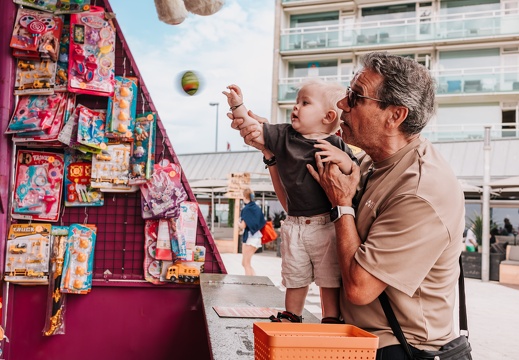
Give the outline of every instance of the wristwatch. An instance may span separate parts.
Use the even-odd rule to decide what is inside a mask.
[[[330,216],[332,222],[335,222],[344,215],[350,215],[354,217],[355,219],[355,212],[353,208],[349,206],[336,206],[331,209]]]

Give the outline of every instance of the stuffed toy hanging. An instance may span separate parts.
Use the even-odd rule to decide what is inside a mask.
[[[199,15],[206,16],[214,14],[221,9],[224,3],[224,0],[155,0],[155,4],[158,14],[159,20],[172,25],[177,25],[183,22],[187,17],[189,12]]]

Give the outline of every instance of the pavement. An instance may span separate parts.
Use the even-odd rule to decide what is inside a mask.
[[[468,319],[469,339],[472,349],[473,360],[502,359],[519,360],[519,347],[515,341],[519,336],[519,286],[508,286],[492,281],[486,282],[476,279],[466,278],[465,285]],[[267,276],[279,288],[285,292],[285,288],[281,284],[281,258],[276,256],[276,251],[265,251],[255,254],[252,259],[252,264],[257,276]],[[245,275],[241,262],[242,254],[220,253],[228,274]],[[318,289],[313,283],[306,300],[305,308],[317,317],[321,318],[320,298]],[[456,320],[456,327],[458,327],[458,308],[456,304],[454,316]]]

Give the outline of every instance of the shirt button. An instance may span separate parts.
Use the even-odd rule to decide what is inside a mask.
[[[305,222],[307,225],[311,223],[311,220],[307,219]]]

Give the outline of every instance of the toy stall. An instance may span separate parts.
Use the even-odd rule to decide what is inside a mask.
[[[177,158],[108,0],[1,0],[0,5],[0,34],[1,119],[3,135],[0,141],[0,211],[2,290],[1,359],[133,359],[210,358],[199,282],[201,273],[226,273],[222,260]]]

